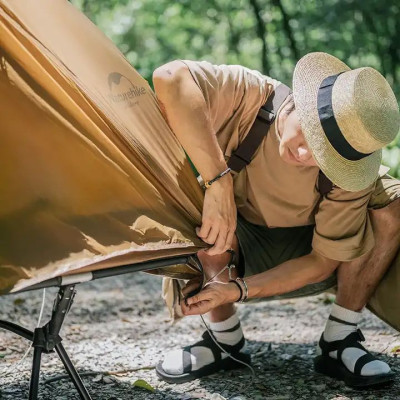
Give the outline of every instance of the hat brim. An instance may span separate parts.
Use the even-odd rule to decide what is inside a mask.
[[[305,139],[312,152],[315,159],[322,172],[336,185],[345,190],[354,192],[364,190],[377,179],[383,151],[379,150],[368,156],[356,161],[349,160],[341,156],[334,148],[326,137],[320,122],[317,105],[318,90],[323,80],[329,76],[351,70],[348,66],[338,59],[326,53],[318,52],[306,54],[296,65],[293,77],[293,92],[296,109]]]

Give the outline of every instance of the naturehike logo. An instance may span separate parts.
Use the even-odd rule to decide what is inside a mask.
[[[141,96],[146,94],[146,88],[138,86],[133,84],[128,78],[121,74],[116,72],[108,74],[109,98],[113,103],[121,104],[127,107],[131,107],[139,104],[138,98]]]

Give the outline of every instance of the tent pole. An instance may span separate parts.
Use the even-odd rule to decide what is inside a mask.
[[[43,281],[20,290],[14,291],[6,294],[12,294],[45,288],[70,284],[76,284],[102,278],[135,272],[142,272],[174,265],[179,264],[185,264],[194,266],[198,270],[202,272],[201,265],[195,253],[190,255],[180,256],[176,256],[168,258],[164,258],[152,261],[148,261],[134,264],[130,264],[107,268],[85,273],[80,273],[53,278]]]

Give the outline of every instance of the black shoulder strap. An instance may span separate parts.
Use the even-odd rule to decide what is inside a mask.
[[[318,178],[318,190],[319,192],[322,197],[327,195],[333,188],[333,183],[329,180],[331,179],[327,178],[325,174],[320,170]]]
[[[249,132],[243,141],[231,156],[228,162],[228,167],[234,171],[239,172],[250,163],[253,156],[263,139],[267,134],[271,125],[274,121],[278,110],[286,98],[291,92],[290,88],[283,84],[280,84],[269,96],[265,104],[261,107],[255,120]]]
[[[249,132],[243,141],[231,156],[228,162],[228,167],[237,173],[250,163],[253,156],[263,139],[268,133],[270,127],[275,120],[277,111],[291,92],[290,88],[283,84],[280,84],[271,94],[264,105],[260,109],[254,122]],[[325,196],[333,189],[333,183],[325,175],[321,170],[318,179],[318,189],[322,197]]]

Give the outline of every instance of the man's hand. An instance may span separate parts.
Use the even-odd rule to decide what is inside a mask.
[[[209,244],[213,244],[214,246],[205,251],[208,255],[215,255],[223,253],[231,247],[236,228],[236,216],[237,212],[234,197],[232,176],[227,175],[215,182],[205,191],[205,196],[202,217],[202,226],[196,229],[197,235],[204,241]]]
[[[238,300],[240,293],[238,288],[235,283],[230,282],[226,283],[218,282],[208,282],[205,286],[199,293],[187,299],[187,306],[183,300],[181,303],[182,311],[184,315],[195,315],[204,314],[217,307],[223,304],[232,303]]]

